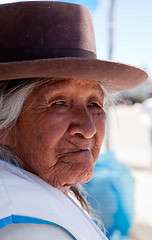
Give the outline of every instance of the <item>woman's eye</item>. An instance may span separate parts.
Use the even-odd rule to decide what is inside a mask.
[[[97,115],[103,112],[103,110],[104,112],[103,107],[100,103],[96,102],[90,102],[88,105],[88,109],[90,112],[91,113]]]
[[[66,102],[62,100],[61,101],[57,101],[52,103],[53,106],[67,106]]]
[[[88,104],[88,107],[94,107],[101,108],[101,107],[98,103],[94,102],[92,102]]]

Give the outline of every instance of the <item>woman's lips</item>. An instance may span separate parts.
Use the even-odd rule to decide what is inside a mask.
[[[79,149],[75,150],[71,150],[62,154],[63,153],[59,154],[58,153],[58,157],[61,157],[59,158],[72,155],[82,154],[83,156],[83,154],[90,155],[91,154],[92,155],[91,151],[89,150],[91,149]]]

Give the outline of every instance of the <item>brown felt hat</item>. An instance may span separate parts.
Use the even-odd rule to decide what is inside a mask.
[[[33,1],[28,2],[22,2],[0,5],[0,80],[5,80],[27,78],[50,77],[78,78],[96,80],[101,82],[114,91],[121,91],[133,88],[144,82],[148,76],[146,72],[136,67],[110,61],[98,60],[96,56],[96,50],[94,33],[91,14],[88,8],[77,4],[49,1]]]

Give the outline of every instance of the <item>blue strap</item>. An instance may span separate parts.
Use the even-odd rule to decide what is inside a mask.
[[[73,239],[77,240],[68,230],[61,226],[55,223],[45,220],[37,218],[26,216],[15,215],[11,215],[7,217],[6,218],[0,219],[0,229],[1,229],[8,225],[13,224],[31,223],[34,224],[45,224],[54,225],[59,227],[63,229],[70,234],[73,238]]]

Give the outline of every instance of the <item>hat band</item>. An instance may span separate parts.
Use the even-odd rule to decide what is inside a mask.
[[[68,48],[27,48],[9,48],[7,49],[0,49],[0,62],[5,62],[20,61],[35,60],[42,59],[57,58],[72,57],[85,58],[96,59],[96,54],[93,52],[86,50],[82,49]]]

